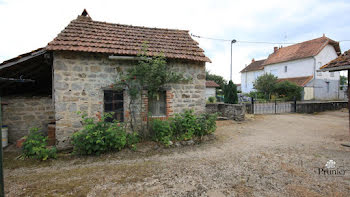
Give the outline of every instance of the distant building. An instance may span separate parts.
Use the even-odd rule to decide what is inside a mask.
[[[242,91],[241,88],[241,84],[236,84],[237,88],[237,91]]]
[[[257,60],[252,59],[252,62],[241,71],[241,88],[243,93],[248,93],[254,90],[253,88],[253,84],[257,78],[265,73],[270,73],[278,77],[280,81],[286,80],[294,82],[298,85],[304,87],[302,100],[330,100],[339,98],[339,85],[340,77],[339,72],[318,72],[319,68],[323,65],[338,57],[340,53],[340,48],[339,43],[324,36],[322,37],[285,47],[274,47],[274,52],[269,55],[267,59]]]
[[[220,87],[221,86],[216,83],[217,82],[211,81],[206,81],[206,83],[205,98],[208,99],[210,97],[216,97],[216,88]]]

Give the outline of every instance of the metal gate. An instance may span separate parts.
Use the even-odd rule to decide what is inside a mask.
[[[267,101],[255,100],[253,97],[251,100],[250,113],[253,114],[270,114],[289,113],[296,112],[296,99],[292,100],[294,101],[277,100]]]

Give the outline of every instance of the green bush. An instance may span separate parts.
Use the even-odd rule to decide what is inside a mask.
[[[57,156],[57,151],[55,147],[49,148],[47,148],[47,137],[44,136],[42,132],[40,132],[38,128],[31,128],[30,131],[29,135],[25,137],[26,139],[24,143],[23,141],[22,153],[22,157],[27,158],[33,158],[42,160],[46,160],[50,158],[56,158]]]
[[[163,120],[156,119],[152,120],[151,125],[151,135],[153,140],[159,142],[163,143],[164,145],[168,146],[172,140],[190,140],[195,136],[199,136],[199,137],[213,133],[216,129],[216,124],[217,114],[209,114],[195,115],[193,110],[187,110],[183,113],[175,114],[176,115],[168,120]]]
[[[140,140],[139,136],[137,132],[133,132],[131,133],[127,133],[126,138],[126,145],[130,148],[134,150],[136,150],[136,145]]]
[[[275,92],[279,98],[282,98],[288,100],[293,100],[294,96],[297,100],[300,100],[302,95],[302,92],[303,88],[294,83],[293,83],[289,81],[281,81],[283,82],[278,82],[275,86]]]
[[[169,121],[164,121],[157,119],[153,119],[151,122],[151,135],[153,140],[159,142],[160,142],[167,146],[169,145],[171,140],[172,140],[172,132]]]
[[[74,147],[74,153],[78,154],[87,155],[94,154],[98,155],[105,152],[115,150],[120,150],[126,146],[127,140],[126,135],[127,137],[126,131],[122,124],[116,121],[110,122],[105,121],[113,116],[111,115],[113,114],[107,113],[102,116],[100,121],[96,121],[92,118],[89,118],[85,113],[82,117],[83,121],[83,129],[79,131],[74,133],[72,137],[72,143]]]
[[[216,131],[216,125],[217,115],[216,113],[214,114],[204,114],[200,115],[197,119],[197,124],[199,125],[199,129],[196,130],[195,133],[196,136],[202,136],[210,134]]]
[[[209,103],[215,103],[216,102],[216,98],[214,97],[209,97],[208,99]]]
[[[175,114],[174,118],[171,119],[171,129],[175,138],[178,140],[188,140],[192,139],[193,135],[194,135],[196,130],[200,129],[200,125],[198,125],[197,118],[198,117],[194,114],[193,110],[187,110],[183,113],[177,114]]]

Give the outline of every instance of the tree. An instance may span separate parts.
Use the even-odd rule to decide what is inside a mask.
[[[237,88],[237,86],[230,80],[228,84],[224,86],[224,101],[225,103],[236,104],[238,103]]]
[[[254,83],[254,87],[258,92],[262,92],[265,96],[265,99],[269,100],[272,93],[274,93],[275,87],[276,82],[277,84],[277,77],[272,74],[268,73],[266,73],[263,75],[258,77]]]
[[[284,98],[288,100],[292,100],[294,97],[298,100],[300,100],[302,95],[302,92],[303,88],[292,82],[288,81],[281,81],[283,82],[279,82],[275,85],[275,89],[274,92],[280,97]]]
[[[221,87],[222,91],[227,83],[227,81],[221,76],[213,74],[212,73],[211,75],[209,71],[206,71],[206,80],[210,80],[216,82],[219,86],[220,84],[220,89]]]
[[[346,76],[340,76],[340,85],[347,85],[347,80],[348,80]]]

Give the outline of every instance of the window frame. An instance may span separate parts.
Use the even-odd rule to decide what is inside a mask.
[[[152,112],[154,109],[152,103],[154,103],[153,98],[148,98],[148,113],[152,114],[151,115],[151,117],[166,117],[167,115],[167,93],[168,92],[160,90],[155,97],[160,100],[155,101],[158,102],[162,102],[163,100],[163,103],[157,105],[159,106],[155,107],[158,108],[156,112],[157,113]],[[158,95],[161,94],[163,95]]]
[[[106,120],[107,122],[111,122],[115,120],[120,121],[118,122],[123,122],[125,121],[124,114],[124,91],[122,90],[104,90],[103,93],[104,93],[103,102],[103,107],[104,113],[107,113],[114,112],[113,118]],[[112,100],[107,100],[107,95],[105,94],[112,94]],[[111,104],[112,109],[107,109],[107,105],[110,104]],[[119,100],[114,99],[119,96]],[[118,118],[119,115],[119,120]],[[118,106],[119,104],[119,108]]]

